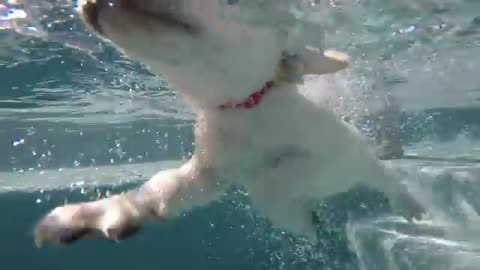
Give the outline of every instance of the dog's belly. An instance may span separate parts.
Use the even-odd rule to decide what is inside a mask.
[[[309,181],[314,175],[313,167],[315,163],[308,152],[294,150],[289,148],[270,152],[265,156],[262,163],[262,167],[258,167],[243,184],[246,187],[254,208],[260,215],[269,219],[275,227],[292,232],[299,235],[311,237],[314,233],[311,216],[311,205],[313,201],[311,196],[305,193],[309,193]]]
[[[377,183],[385,181],[382,168],[371,158],[359,139],[352,137],[348,140],[343,140],[341,147],[321,149],[323,144],[337,144],[338,142],[327,141],[319,142],[318,147],[308,148],[300,143],[305,141],[300,134],[298,144],[274,148],[265,152],[262,166],[257,168],[254,174],[244,178],[250,197],[255,208],[262,215],[268,218],[276,227],[310,238],[314,236],[315,230],[312,219],[312,214],[318,202],[320,202],[333,195],[351,190],[355,186],[361,184],[382,189]],[[338,132],[348,132],[342,128],[339,128]],[[337,136],[342,140],[345,136]],[[303,134],[309,136],[313,134]]]
[[[309,238],[314,237],[315,229],[312,218],[316,205],[332,195],[348,191],[358,184],[368,185],[373,182],[373,187],[378,187],[372,179],[381,177],[377,168],[370,167],[370,163],[357,159],[350,159],[350,157],[328,161],[313,154],[299,151],[293,153],[289,150],[280,156],[270,157],[263,168],[258,168],[257,173],[248,177],[243,183],[247,188],[252,204],[259,214],[271,220],[275,227],[295,233]]]

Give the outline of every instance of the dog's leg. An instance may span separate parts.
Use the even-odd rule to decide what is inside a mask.
[[[423,215],[425,214],[425,208],[413,197],[412,193],[408,190],[408,186],[402,180],[397,172],[391,171],[375,161],[370,168],[370,173],[371,181],[367,182],[367,186],[368,186],[384,193],[388,198],[392,209],[394,213],[401,216],[410,221],[414,219],[421,220]]]
[[[180,168],[167,170],[158,173],[147,182],[137,189],[96,201],[67,205],[55,209],[40,221],[36,227],[35,234],[35,242],[38,247],[44,242],[61,243],[70,243],[80,239],[93,238],[104,238],[114,240],[121,240],[134,234],[141,228],[142,223],[150,219],[164,220],[178,215],[183,211],[187,211],[194,207],[203,205],[220,196],[226,187],[226,182],[218,178],[214,170],[201,166],[195,155],[191,160]]]
[[[398,104],[395,103],[391,96],[387,96],[386,103],[383,108],[377,116],[377,122],[379,126],[379,132],[380,146],[377,152],[378,159],[385,160],[398,158],[402,158],[404,154],[402,143],[400,139],[400,128],[398,123],[399,119],[398,118],[400,110]]]

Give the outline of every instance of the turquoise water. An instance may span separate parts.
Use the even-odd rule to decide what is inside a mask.
[[[91,199],[110,190],[125,190],[140,183],[162,168],[176,165],[192,151],[192,114],[161,77],[152,76],[141,64],[127,60],[109,45],[88,34],[76,16],[69,1],[20,1],[16,6],[0,0],[0,194],[1,220],[0,269],[305,269],[478,269],[480,250],[478,213],[480,202],[476,195],[480,190],[480,166],[476,164],[396,161],[386,165],[401,169],[411,181],[417,195],[433,213],[431,224],[410,225],[389,216],[388,206],[381,194],[361,189],[332,198],[325,212],[321,243],[314,247],[285,233],[271,228],[267,221],[257,217],[241,190],[232,190],[222,201],[165,224],[150,224],[137,238],[121,243],[89,241],[66,247],[46,247],[38,250],[33,246],[32,230],[36,220],[53,207],[64,202]],[[372,128],[364,111],[372,110],[385,93],[392,95],[401,107],[402,138],[408,153],[444,157],[480,157],[480,48],[479,2],[474,0],[454,1],[381,1],[331,1],[330,7],[316,11],[328,34],[327,43],[348,51],[357,62],[348,72],[335,78],[344,84],[342,109],[361,120],[367,133]],[[422,181],[422,173],[433,177],[435,181]],[[349,217],[356,221],[347,224]]]

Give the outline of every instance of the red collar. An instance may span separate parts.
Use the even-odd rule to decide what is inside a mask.
[[[218,109],[222,110],[231,109],[249,109],[254,107],[260,104],[263,98],[269,91],[273,89],[274,83],[273,81],[267,81],[261,88],[254,92],[247,98],[243,101],[238,103],[236,103],[232,101],[227,102],[218,106]]]

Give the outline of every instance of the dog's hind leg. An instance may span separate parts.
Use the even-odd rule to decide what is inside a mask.
[[[404,156],[404,152],[401,141],[400,136],[401,130],[399,126],[399,114],[400,112],[399,105],[395,103],[392,97],[387,94],[386,103],[383,108],[376,116],[376,121],[378,126],[380,145],[377,152],[377,157],[382,160],[386,160],[390,159],[401,158]]]
[[[409,190],[407,185],[400,177],[397,173],[386,168],[377,162],[375,161],[370,168],[370,175],[371,179],[366,183],[369,187],[384,193],[387,197],[389,199],[390,205],[394,213],[399,215],[410,221],[414,219],[420,220],[425,212],[424,207],[417,201]]]

